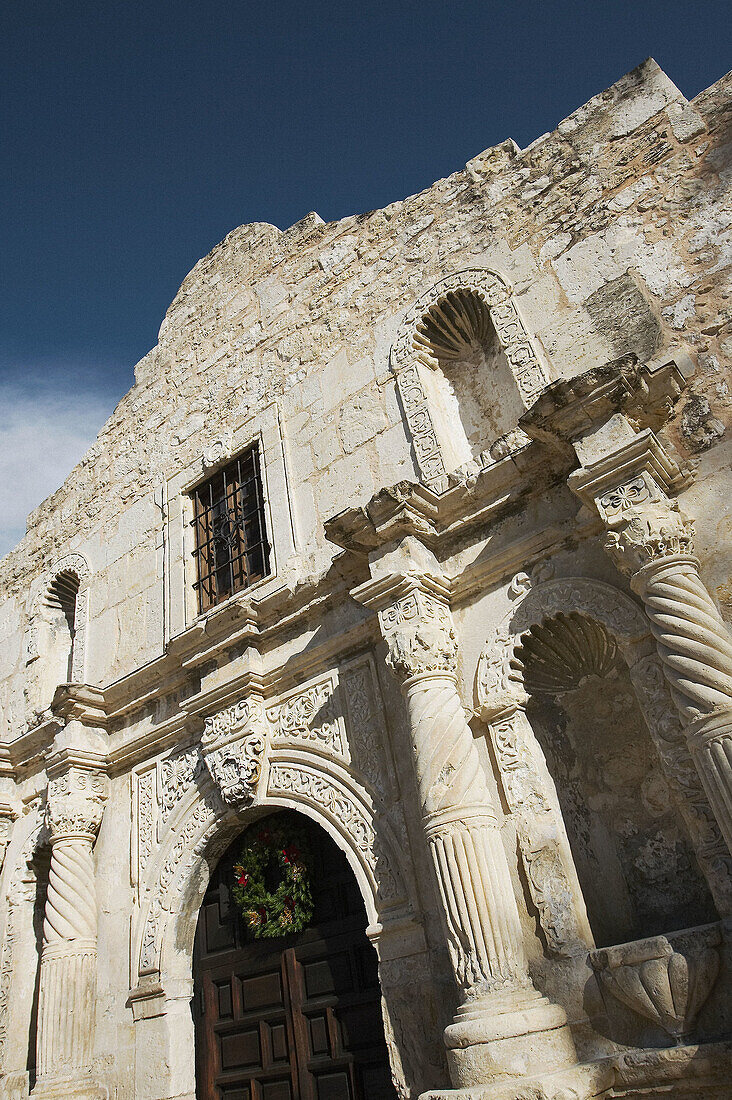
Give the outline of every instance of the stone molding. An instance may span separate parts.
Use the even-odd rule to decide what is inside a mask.
[[[323,827],[347,853],[362,891],[371,926],[375,932],[390,922],[412,920],[405,875],[398,854],[401,845],[384,809],[378,806],[343,768],[313,757],[278,754],[273,751],[269,764],[266,791],[260,789],[255,798],[256,806],[299,809]],[[245,824],[224,805],[209,779],[189,786],[174,821],[156,850],[152,850],[141,876],[139,917],[133,934],[135,965],[131,983],[135,986],[141,977],[161,970],[161,955],[168,920],[184,909],[183,900],[191,880],[210,854],[222,849]]]
[[[451,291],[466,290],[478,296],[488,307],[493,325],[526,409],[548,384],[548,376],[527,332],[513,298],[510,285],[496,271],[475,268],[456,272],[437,283],[412,304],[405,315],[391,350],[390,365],[395,376],[423,481],[438,493],[448,488],[447,475],[441,449],[430,414],[429,405],[419,374],[420,363],[427,369],[435,367],[414,344],[418,326],[428,311]]]

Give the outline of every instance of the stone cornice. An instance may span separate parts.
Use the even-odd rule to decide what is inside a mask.
[[[98,728],[105,728],[107,720],[105,695],[103,690],[92,685],[73,683],[61,684],[56,690],[51,706],[53,715],[66,721],[78,721],[83,725]]]
[[[405,481],[380,491],[365,505],[345,510],[324,523],[327,539],[347,550],[364,555],[411,535],[436,553],[446,551],[451,541],[489,523],[493,523],[515,509],[519,500],[541,492],[566,476],[574,461],[570,462],[553,454],[548,457],[544,448],[531,443],[482,468],[470,466],[449,475],[450,486],[440,495],[422,484]]]
[[[650,363],[641,364],[635,355],[630,354],[567,380],[553,382],[520,419],[520,426],[530,437],[565,448],[600,423],[621,411],[639,426],[657,429],[669,419],[674,405],[686,384],[685,374],[691,367],[687,353],[680,349]]]
[[[340,597],[347,600],[349,588],[358,580],[359,564],[342,555],[330,564],[328,570],[292,587],[284,586],[262,598],[242,593],[196,621],[186,630],[172,639],[161,656],[105,687],[108,721],[114,721],[142,707],[162,694],[171,693],[190,680],[203,665],[220,660],[230,648],[248,646],[264,655],[282,635],[305,626],[315,611],[322,616]]]

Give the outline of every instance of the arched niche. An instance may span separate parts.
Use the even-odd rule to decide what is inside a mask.
[[[26,650],[26,665],[33,665],[34,684],[30,695],[35,694],[35,710],[48,706],[58,685],[67,682],[84,683],[86,659],[86,639],[88,616],[88,594],[90,578],[90,569],[85,557],[77,552],[59,559],[35,586],[28,615],[28,628]]]
[[[132,965],[130,1003],[134,1017],[137,1054],[136,1100],[162,1100],[168,1096],[194,1096],[195,1075],[191,1010],[193,950],[199,911],[213,869],[226,849],[247,824],[276,809],[294,809],[322,828],[345,854],[362,896],[368,921],[367,933],[378,953],[385,1033],[398,1095],[405,1098],[445,1083],[441,1062],[434,1053],[440,1046],[430,962],[421,925],[411,903],[403,859],[404,842],[392,831],[386,816],[376,812],[370,797],[348,772],[331,761],[322,761],[310,755],[274,752],[254,805],[239,813],[224,805],[205,772],[200,772],[167,821],[164,834],[145,865],[139,888],[139,904],[132,928]],[[150,1053],[165,1072],[150,1073]]]
[[[518,428],[519,417],[548,383],[548,375],[524,327],[506,281],[497,273],[483,268],[458,272],[437,283],[409,308],[392,349],[391,360],[423,480],[438,492],[447,487],[446,474],[492,450],[500,456],[527,439]]]
[[[609,946],[715,921],[719,918],[684,824],[677,811],[659,754],[649,733],[629,671],[612,634],[594,617],[576,612],[560,612],[525,631],[514,651],[514,662],[528,696],[525,711],[552,775],[596,945]]]
[[[509,806],[515,817],[526,875],[550,952],[568,955],[597,936],[633,937],[652,932],[640,922],[614,920],[615,933],[597,919],[598,900],[583,863],[580,823],[572,818],[577,808],[578,751],[586,768],[594,766],[623,791],[623,738],[612,738],[615,704],[632,748],[627,764],[644,805],[648,869],[659,868],[660,850],[653,845],[653,820],[679,833],[679,858],[691,865],[690,881],[699,896],[706,896],[705,879],[720,915],[730,913],[730,861],[686,746],[645,616],[631,599],[608,584],[584,578],[567,578],[534,585],[524,573],[511,583],[515,603],[486,645],[479,663],[476,685],[478,709],[487,724]],[[682,905],[675,917],[670,904],[665,912],[645,913],[646,923],[683,920]],[[625,817],[629,833],[644,843],[639,823],[630,820],[619,798],[614,812]],[[585,790],[583,796],[600,807],[609,794],[601,785],[594,792]],[[617,870],[616,853],[605,851],[600,862]]]

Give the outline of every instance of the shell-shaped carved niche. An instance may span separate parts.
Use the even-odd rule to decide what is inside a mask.
[[[411,351],[418,365],[431,420],[438,440],[445,470],[450,471],[476,458],[509,433],[515,432],[524,405],[487,301],[475,288],[459,287],[446,291],[429,306],[416,324],[411,337]]]
[[[420,361],[432,367],[445,360],[460,360],[477,347],[485,345],[493,336],[493,329],[488,308],[483,299],[470,289],[460,289],[449,292],[432,306],[419,323],[413,337],[413,347]]]
[[[587,676],[606,676],[619,666],[621,659],[616,642],[601,623],[575,612],[557,614],[552,618],[534,626],[522,636],[520,645],[516,648],[511,662],[512,678],[521,679],[525,690],[530,694],[556,694],[575,690]]]

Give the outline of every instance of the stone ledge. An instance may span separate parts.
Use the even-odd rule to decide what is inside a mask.
[[[595,1098],[611,1096],[616,1074],[613,1062],[607,1061],[584,1064],[542,1076],[500,1081],[490,1084],[463,1089],[431,1091],[422,1094],[418,1100],[591,1100]]]

